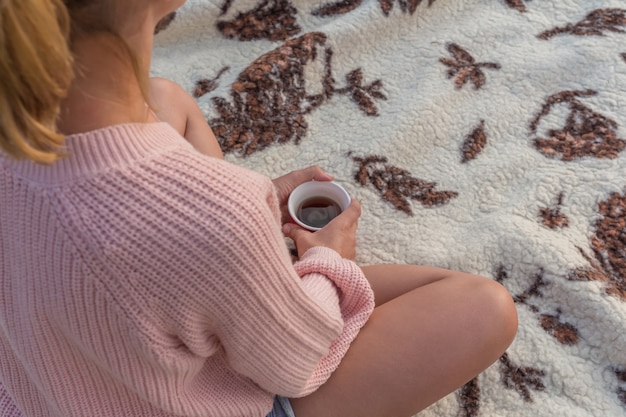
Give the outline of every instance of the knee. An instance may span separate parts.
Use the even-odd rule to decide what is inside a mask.
[[[514,339],[518,329],[518,318],[515,303],[511,295],[505,287],[498,282],[488,279],[483,279],[480,298],[481,308],[480,314],[484,322],[489,328],[485,330],[503,346],[503,351],[511,344]]]
[[[460,272],[454,272],[445,280],[449,285],[448,294],[452,303],[459,303],[456,312],[461,325],[464,330],[463,334],[467,339],[477,343],[482,349],[486,349],[493,354],[503,353],[514,340],[518,327],[518,319],[515,303],[511,295],[503,285],[489,278]]]

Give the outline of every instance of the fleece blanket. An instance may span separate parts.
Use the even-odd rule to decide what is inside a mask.
[[[495,364],[465,386],[422,412],[419,416],[626,417],[626,5],[624,0],[192,0],[159,25],[153,61],[154,75],[173,79],[194,96],[218,137],[228,160],[274,177],[316,163],[331,172],[364,207],[358,234],[358,262],[427,264],[485,275],[504,284],[515,298],[521,325],[515,342]]]

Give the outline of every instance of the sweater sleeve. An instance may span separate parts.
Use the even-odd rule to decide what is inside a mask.
[[[263,204],[256,207],[254,221],[246,222],[251,216],[244,214],[238,230],[228,235],[246,240],[247,253],[241,259],[236,252],[228,263],[235,282],[247,283],[249,290],[234,296],[244,298],[251,309],[245,316],[239,307],[228,311],[221,322],[229,324],[221,329],[219,336],[232,367],[270,392],[291,397],[304,396],[314,391],[330,377],[359,331],[366,322],[374,307],[373,293],[362,271],[354,262],[342,259],[338,253],[328,248],[321,247],[311,248],[294,266],[287,251],[280,227],[276,198],[271,183],[265,182]],[[250,275],[242,268],[234,265],[256,265],[256,271]],[[240,304],[231,300],[224,303],[226,308]],[[262,288],[255,286],[263,282]]]

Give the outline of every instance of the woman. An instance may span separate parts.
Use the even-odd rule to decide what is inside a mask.
[[[514,304],[503,287],[489,279],[453,271],[410,265],[357,266],[353,261],[360,206],[356,203],[319,232],[310,233],[280,218],[290,191],[307,180],[332,180],[332,176],[313,166],[273,180],[223,161],[221,151],[194,100],[175,84],[161,79],[148,79],[154,28],[159,21],[185,2],[180,0],[6,0],[0,2],[0,112],[0,237],[2,268],[0,278],[0,408],[2,416],[324,416],[411,416],[461,386],[495,361],[510,344],[518,327]],[[299,259],[293,264],[283,236],[295,241]]]

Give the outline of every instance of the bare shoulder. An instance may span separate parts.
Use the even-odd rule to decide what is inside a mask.
[[[158,119],[168,123],[184,136],[186,131],[189,119],[197,117],[200,111],[194,98],[179,85],[173,81],[163,78],[154,77],[149,79],[149,86],[151,105]]]
[[[191,97],[181,86],[174,82],[168,79],[159,77],[151,77],[149,80],[149,84],[150,92],[153,96],[154,99],[163,98],[168,98],[172,95],[185,95]]]
[[[162,110],[169,109],[175,105],[182,111],[188,112],[197,106],[196,102],[190,94],[184,90],[181,86],[174,82],[164,78],[154,77],[149,79],[149,87],[151,98],[156,109],[157,113]],[[182,108],[178,106],[183,106]]]
[[[221,150],[213,133],[195,99],[178,84],[165,78],[155,77],[149,79],[150,94],[155,113],[160,120],[168,123],[172,126],[201,152],[212,156],[223,157]]]

